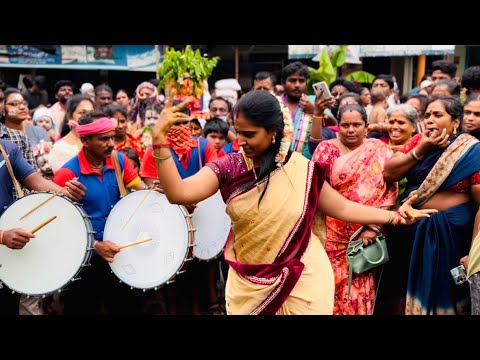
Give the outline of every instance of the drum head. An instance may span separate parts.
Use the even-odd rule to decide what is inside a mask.
[[[108,217],[104,232],[104,240],[108,240],[120,245],[150,237],[154,240],[122,249],[114,258],[114,262],[110,264],[112,270],[118,278],[130,286],[141,289],[148,289],[160,286],[175,276],[185,262],[189,248],[191,230],[188,225],[187,219],[179,206],[170,204],[165,195],[154,191],[143,190],[130,193],[116,204]]]
[[[231,219],[225,211],[226,207],[221,195],[220,190],[214,195],[199,203],[192,215],[192,220],[195,230],[195,247],[193,253],[195,257],[201,260],[210,260],[220,255],[226,243],[231,226]]]
[[[22,250],[14,250],[0,245],[0,280],[11,289],[22,294],[33,295],[49,294],[67,285],[80,269],[85,260],[92,240],[89,232],[91,228],[88,219],[84,218],[84,211],[65,197],[57,196],[21,220],[20,219],[24,214],[49,197],[51,193],[32,193],[16,201],[5,211],[0,219],[0,229],[22,228],[30,231],[56,214],[57,218],[36,232],[36,237],[31,239]]]

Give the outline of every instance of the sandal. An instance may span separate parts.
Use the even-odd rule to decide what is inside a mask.
[[[211,315],[218,315],[223,316],[221,315],[226,315],[220,304],[216,303],[211,305],[210,305],[208,310],[208,314]]]

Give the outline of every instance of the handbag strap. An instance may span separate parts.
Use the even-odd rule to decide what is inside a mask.
[[[0,150],[3,156],[9,173],[11,177],[13,183],[20,199],[24,196],[24,193],[15,177],[9,158],[9,157],[2,145],[0,143]]]
[[[117,182],[119,189],[121,198],[125,197],[127,193],[126,190],[123,180],[122,172],[121,169],[118,156],[120,156],[120,154],[115,150],[113,150],[111,154],[115,170],[115,171]]]
[[[350,263],[350,258],[348,254],[347,255],[347,264],[349,268],[348,287],[348,303],[350,307],[350,298],[351,288],[353,276],[353,272],[352,267]],[[375,291],[375,298],[374,303],[372,309],[372,314],[373,314],[375,307],[376,301],[381,280],[384,268],[383,266],[382,266],[377,284]],[[362,253],[362,254],[365,258],[368,261],[373,264],[377,263],[381,263],[385,257],[385,253],[383,251],[380,260],[374,262],[367,258],[363,252]],[[364,226],[363,226],[353,234],[349,241],[351,241],[362,232]],[[375,241],[379,241],[376,238]]]

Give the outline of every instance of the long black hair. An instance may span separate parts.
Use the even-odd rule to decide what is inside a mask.
[[[247,118],[250,122],[256,126],[264,128],[268,132],[276,131],[275,143],[270,145],[267,150],[263,153],[261,160],[261,166],[257,178],[251,184],[260,183],[264,178],[267,178],[266,186],[260,197],[259,204],[265,194],[270,178],[270,173],[277,168],[275,158],[279,151],[282,138],[283,138],[284,122],[280,104],[276,97],[267,91],[261,90],[253,90],[248,93],[239,100],[235,106],[234,111],[235,118],[240,114]]]

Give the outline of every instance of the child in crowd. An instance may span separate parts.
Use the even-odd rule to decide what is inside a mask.
[[[203,132],[203,136],[216,148],[217,154],[219,158],[225,156],[226,154],[223,148],[227,143],[227,139],[229,128],[228,124],[220,118],[213,118],[206,122]]]

